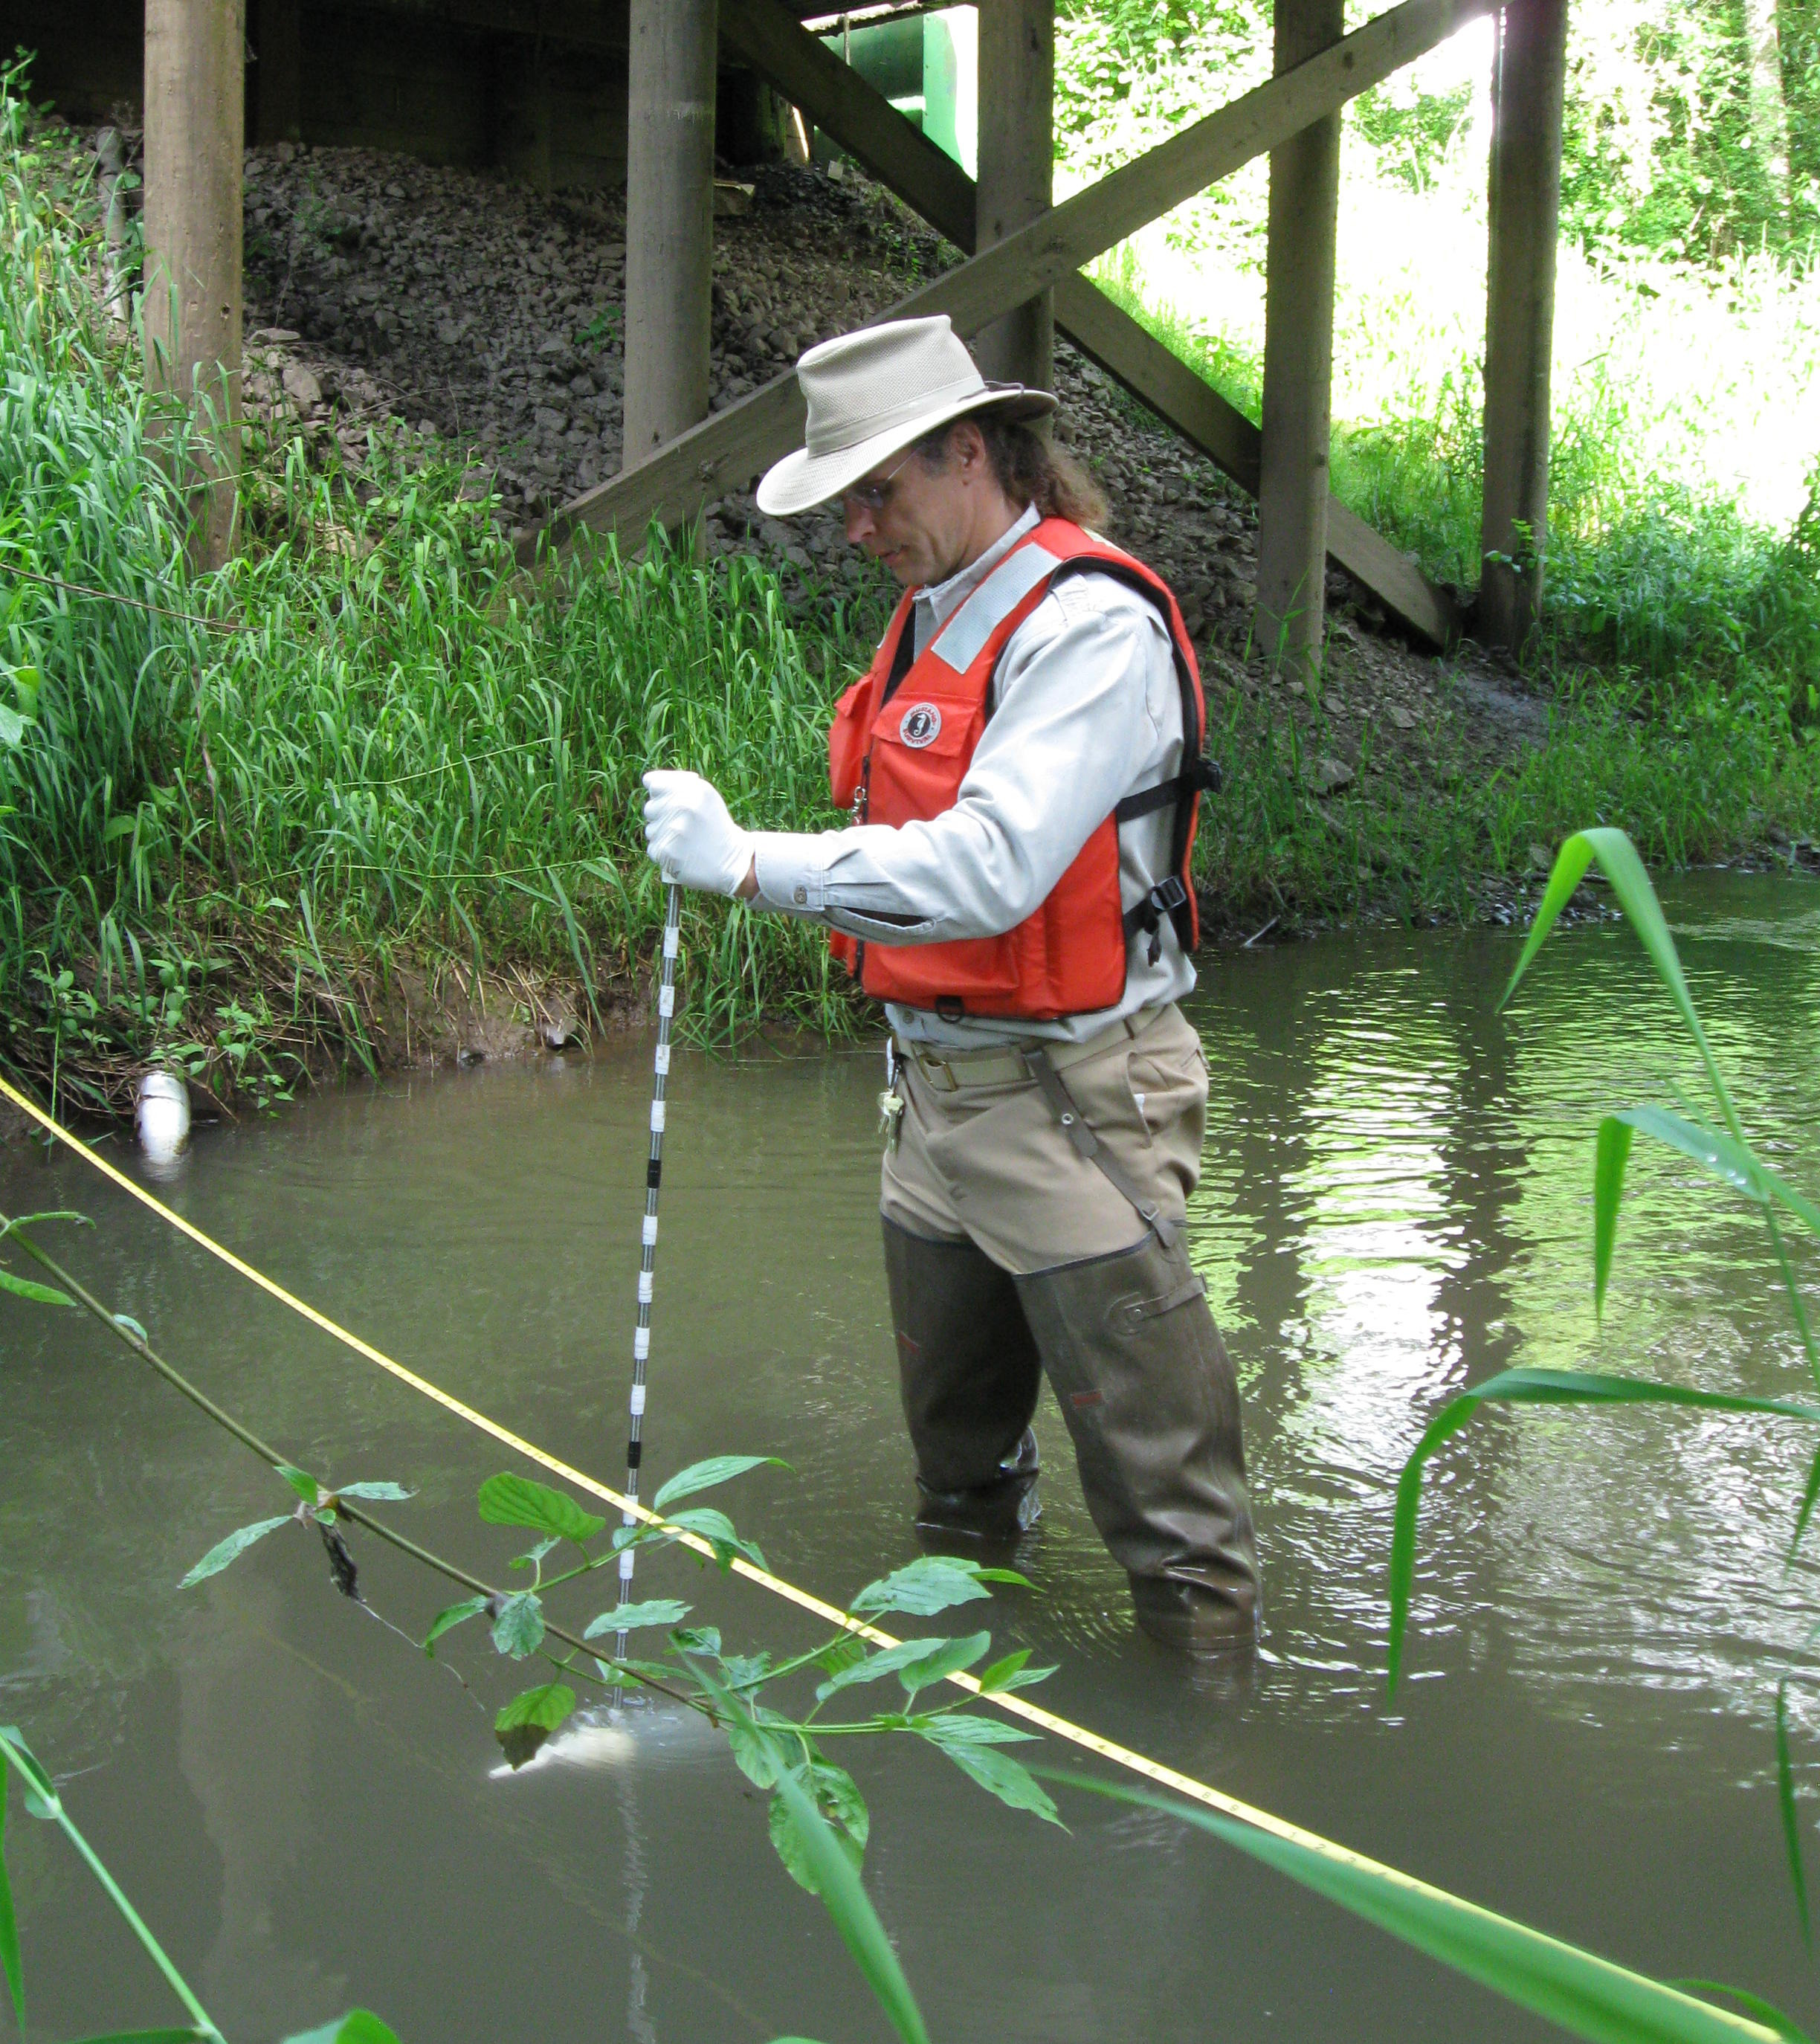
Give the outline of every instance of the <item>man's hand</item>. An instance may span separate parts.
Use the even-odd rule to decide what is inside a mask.
[[[649,856],[685,887],[750,898],[755,891],[753,838],[735,825],[722,797],[709,782],[693,772],[655,769],[642,777],[648,795],[643,816]]]

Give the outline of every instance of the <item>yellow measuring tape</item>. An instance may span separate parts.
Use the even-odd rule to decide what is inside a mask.
[[[110,1163],[1,1076],[0,1094],[125,1193],[244,1278],[343,1345],[474,1427],[566,1482],[648,1523],[662,1523],[662,1516],[520,1436],[351,1333],[221,1244]],[[1019,1694],[1000,1694],[986,1699],[993,1706],[1037,1729],[1179,1796],[1332,1860],[1396,1883],[1407,1890],[1473,1911],[1490,1925],[1508,1919],[1212,1787],[1029,1701]],[[735,1556],[732,1571],[824,1622],[884,1647],[900,1644],[895,1636],[858,1619],[781,1577]],[[1777,2032],[1652,1981],[1649,1984],[1747,2038],[1776,2044]],[[711,1558],[710,1543],[691,1534],[678,1533],[678,1542]],[[970,1693],[979,1693],[977,1678],[958,1671],[946,1679]],[[1594,1960],[1618,1977],[1641,1978],[1607,1961]],[[1576,1949],[1548,1938],[1563,1951]]]

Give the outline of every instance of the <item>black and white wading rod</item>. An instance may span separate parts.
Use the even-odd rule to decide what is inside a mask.
[[[646,1407],[659,1204],[672,1022],[675,1002],[675,969],[679,945],[680,887],[666,872],[666,908],[660,970],[658,1031],[650,1120],[650,1135],[630,1397],[626,1495],[634,1504],[639,1500],[643,1421]],[[618,1605],[622,1610],[632,1600],[635,1552],[628,1545],[618,1558]],[[616,1633],[616,1659],[624,1658],[628,1632],[623,1627]],[[629,1508],[623,1513],[623,1526],[631,1529],[638,1521]]]

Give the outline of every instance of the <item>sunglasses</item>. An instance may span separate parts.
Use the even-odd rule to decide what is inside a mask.
[[[842,493],[843,507],[861,507],[875,517],[881,513],[890,496],[895,478],[912,457],[908,451],[886,475],[877,482],[857,485]]]

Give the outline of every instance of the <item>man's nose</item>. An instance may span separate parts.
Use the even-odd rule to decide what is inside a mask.
[[[844,504],[846,537],[850,544],[859,545],[875,530],[873,514],[864,506],[850,498]]]

